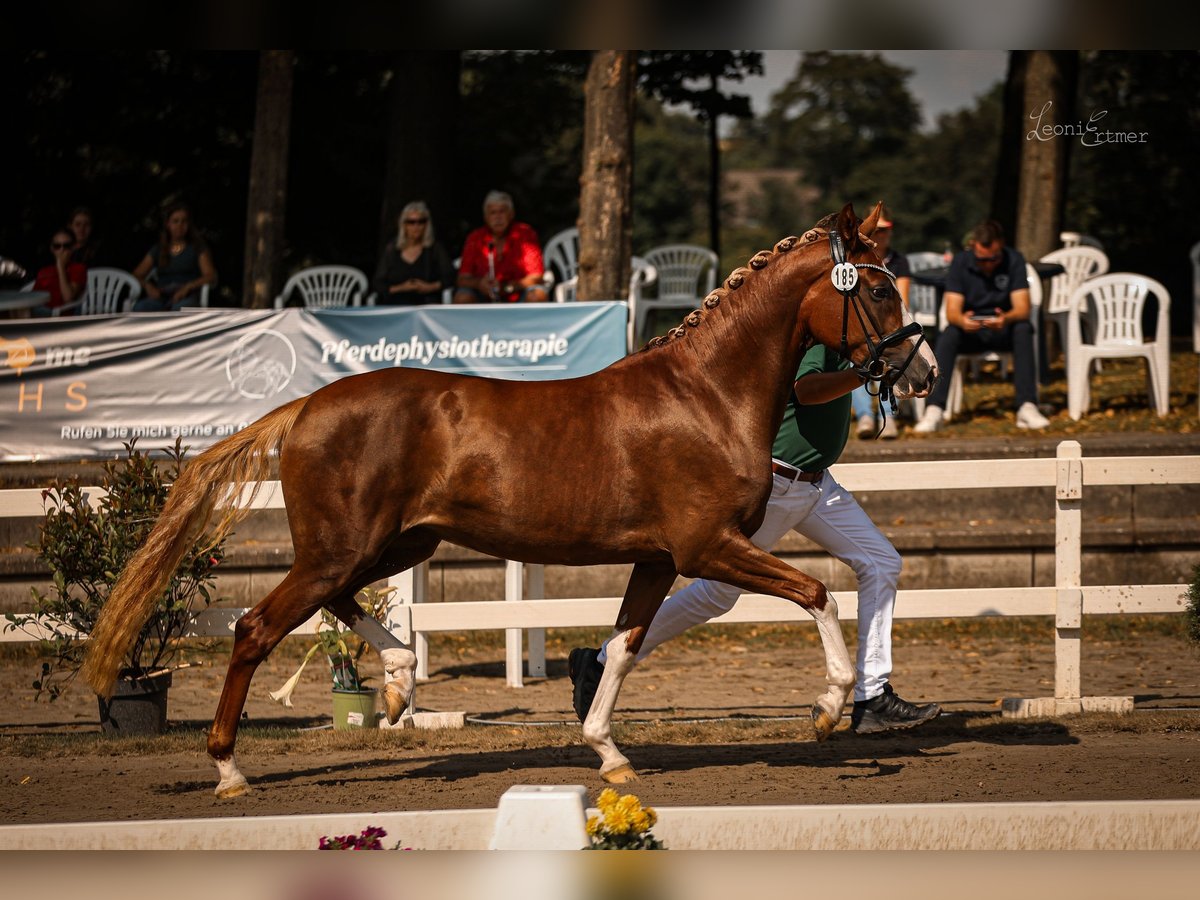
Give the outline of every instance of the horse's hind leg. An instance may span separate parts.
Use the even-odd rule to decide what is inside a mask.
[[[824,741],[837,725],[854,685],[855,675],[838,620],[837,604],[822,583],[795,569],[737,534],[698,566],[698,572],[684,573],[739,586],[748,591],[769,594],[791,600],[806,609],[816,621],[826,657],[828,690],[813,704],[812,715],[816,740]]]
[[[440,542],[431,535],[406,535],[388,548],[375,565],[333,573],[326,569],[319,572],[299,558],[283,581],[236,624],[234,645],[224,686],[208,739],[208,752],[217,765],[221,777],[215,793],[223,798],[240,795],[248,789],[247,782],[236,766],[234,751],[239,720],[254,672],[279,641],[324,606],[346,610],[346,603],[358,609],[352,598],[358,588],[428,558]],[[376,630],[367,627],[368,634],[385,645],[395,644],[391,658],[400,668],[405,661],[402,653],[411,653],[381,626]],[[408,702],[405,693],[400,709]],[[416,665],[414,656],[409,671]]]
[[[248,788],[246,780],[237,767],[234,754],[238,725],[254,672],[281,639],[313,615],[327,601],[317,574],[294,566],[285,579],[256,606],[239,619],[234,628],[234,645],[220,699],[207,742],[208,751],[218,767],[220,779],[215,792],[218,797],[227,798],[245,793]]]
[[[635,664],[638,651],[651,622],[677,575],[673,562],[651,564],[645,563],[634,566],[612,637],[607,644],[607,661],[589,712],[583,724],[583,734],[586,741],[601,756],[601,775],[608,783],[623,783],[636,780],[637,776],[626,757],[620,753],[611,737],[611,719],[622,683]]]

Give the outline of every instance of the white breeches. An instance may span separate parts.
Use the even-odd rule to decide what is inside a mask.
[[[828,472],[819,482],[811,484],[774,475],[772,492],[762,525],[750,540],[761,548],[771,550],[790,529],[812,540],[855,571],[858,589],[858,634],[854,699],[864,700],[881,694],[892,669],[891,626],[901,562],[899,554],[853,498]],[[651,624],[637,658],[639,663],[656,647],[694,626],[731,610],[743,590],[724,583],[699,579],[667,598]],[[600,661],[607,657],[602,647]]]

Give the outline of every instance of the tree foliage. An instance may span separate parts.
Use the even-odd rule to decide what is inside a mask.
[[[910,71],[887,62],[878,54],[818,52],[804,53],[792,78],[774,95],[761,134],[765,141],[765,165],[782,167],[798,165],[804,170],[807,182],[829,197],[844,193],[848,176],[871,159],[901,151],[921,122],[917,105],[906,85]]]

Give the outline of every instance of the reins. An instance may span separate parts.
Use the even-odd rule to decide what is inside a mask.
[[[855,367],[854,371],[865,381],[868,395],[880,397],[880,417],[886,424],[885,400],[889,406],[894,417],[898,414],[898,406],[893,390],[895,383],[906,370],[925,339],[922,326],[914,321],[885,336],[863,305],[859,292],[858,269],[872,269],[887,276],[898,296],[895,274],[885,267],[871,263],[854,263],[847,261],[844,244],[837,230],[829,229],[828,234],[831,258],[835,264],[830,276],[833,284],[843,297],[843,313],[840,354],[849,360],[848,332],[849,314],[853,310],[863,331],[869,356],[863,365]],[[885,351],[911,337],[917,337],[912,349],[900,367],[891,366],[883,356]],[[879,338],[878,342],[872,341],[871,328]],[[876,384],[876,391],[871,391],[871,383]],[[882,423],[876,438],[884,427]]]

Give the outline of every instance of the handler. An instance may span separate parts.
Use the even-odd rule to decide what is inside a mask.
[[[853,498],[826,470],[839,458],[847,441],[851,411],[850,393],[862,383],[858,374],[838,355],[818,343],[804,355],[772,452],[773,483],[763,522],[751,539],[760,548],[771,549],[789,529],[814,541],[853,569],[858,583],[858,635],[855,688],[851,727],[860,734],[915,727],[940,715],[936,702],[918,706],[897,696],[888,682],[892,667],[891,626],[901,561],[899,554]],[[700,578],[666,599],[649,628],[638,655],[638,663],[662,643],[733,608],[742,588]],[[607,648],[575,648],[568,657],[574,708],[581,721],[586,718],[603,672]]]

